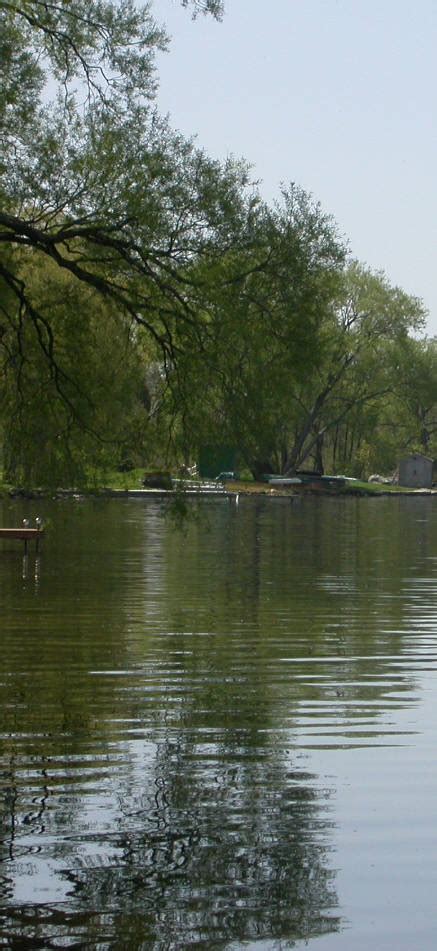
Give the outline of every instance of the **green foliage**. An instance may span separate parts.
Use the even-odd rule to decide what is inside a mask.
[[[119,464],[190,462],[202,444],[219,443],[237,448],[241,464],[255,476],[272,470],[290,472],[307,460],[360,474],[374,464],[392,465],[401,446],[418,445],[433,452],[437,434],[435,345],[414,339],[424,326],[422,304],[389,284],[384,275],[348,262],[334,223],[303,190],[292,185],[271,209],[261,201],[244,162],[216,162],[170,128],[155,110],[155,52],[167,46],[166,32],[156,24],[149,4],[125,0],[72,0],[64,4],[0,0],[0,408],[6,468],[9,477],[39,483],[86,482],[90,468],[104,470]],[[194,15],[205,14],[221,19],[222,0],[180,0]],[[47,89],[56,91],[47,103]]]
[[[69,484],[80,484],[87,480],[87,467],[91,465],[104,467],[123,456],[136,440],[138,447],[144,439],[147,423],[143,397],[144,371],[127,327],[113,308],[105,303],[90,288],[85,295],[72,278],[55,267],[22,255],[18,274],[25,276],[38,312],[38,321],[29,320],[19,310],[7,312],[16,322],[3,333],[2,344],[7,353],[1,390],[1,401],[5,442],[4,463],[9,480],[39,485],[60,484],[67,479]]]
[[[210,14],[217,19],[221,19],[224,11],[224,6],[222,0],[181,0],[183,8],[191,6],[193,9],[193,17],[195,18],[199,13],[206,14]]]
[[[376,422],[390,395],[396,391],[399,383],[398,353],[411,333],[419,331],[424,326],[425,314],[421,302],[389,284],[384,275],[373,272],[353,262],[344,272],[341,294],[329,319],[320,328],[320,358],[316,370],[295,393],[300,409],[300,419],[293,444],[286,463],[286,470],[291,469],[319,450],[318,463],[323,462],[322,450],[327,442],[331,442],[333,468],[346,472],[364,440],[372,443]]]
[[[176,365],[183,335],[179,324],[195,329],[200,292],[193,280],[193,262],[200,258],[211,271],[224,249],[242,240],[250,196],[245,194],[248,172],[243,164],[213,162],[159,118],[152,103],[155,90],[154,54],[166,44],[166,34],[156,25],[148,4],[138,5],[131,0],[84,2],[50,5],[28,0],[15,4],[0,0],[1,39],[0,128],[2,159],[0,170],[0,289],[4,331],[0,343],[3,360],[3,430],[9,470],[35,480],[84,478],[87,462],[106,464],[109,454],[140,453],[147,435],[150,453],[154,443],[153,427],[140,410],[133,412],[133,391],[145,390],[136,373],[141,362],[143,380],[149,363],[161,365],[164,374]],[[183,4],[218,17],[222,6],[215,0]],[[59,93],[46,105],[47,83]]]
[[[225,444],[238,447],[242,461],[255,476],[281,467],[281,459],[286,451],[292,404],[292,388],[296,381],[303,381],[317,359],[319,329],[338,291],[344,253],[333,223],[302,190],[292,187],[283,197],[282,203],[271,210],[259,203],[251,208],[247,242],[244,248],[224,255],[215,271],[215,280],[203,290],[202,309],[203,325],[196,328],[200,340],[197,345],[185,346],[175,374],[168,384],[173,415],[183,405],[180,431],[181,447],[186,455],[205,443]]]
[[[173,417],[183,405],[179,433],[181,451],[187,456],[203,443],[229,444],[239,449],[242,461],[256,477],[268,471],[291,472],[309,460],[311,465],[361,476],[380,467],[394,470],[400,449],[399,432],[387,433],[382,424],[391,397],[399,393],[400,374],[400,354],[411,354],[412,337],[425,323],[422,303],[390,285],[385,276],[368,270],[353,262],[344,268],[344,251],[329,218],[301,191],[293,187],[273,213],[259,205],[252,213],[252,246],[241,254],[227,255],[223,260],[202,318],[204,323],[201,346],[187,348],[170,385]],[[411,372],[411,386],[415,393],[415,371]]]

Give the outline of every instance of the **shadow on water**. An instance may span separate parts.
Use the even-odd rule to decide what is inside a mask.
[[[184,533],[175,532],[156,504],[113,502],[44,504],[54,528],[39,557],[0,552],[0,580],[3,591],[3,647],[0,666],[0,759],[2,771],[0,877],[0,940],[12,948],[86,947],[125,948],[236,947],[248,942],[284,947],[342,928],[341,909],[336,891],[334,789],[331,780],[317,771],[317,750],[346,750],[405,741],[396,731],[396,711],[416,700],[420,657],[411,653],[411,581],[433,551],[434,530],[426,511],[418,532],[418,508],[330,501],[272,504],[242,500],[237,509],[224,500],[208,504],[208,521],[190,524]],[[20,502],[5,514],[22,518]]]

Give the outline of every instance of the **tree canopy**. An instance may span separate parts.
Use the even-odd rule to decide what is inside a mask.
[[[238,195],[246,173],[231,162],[223,168],[176,134],[158,117],[151,102],[155,90],[154,53],[165,44],[165,34],[155,24],[148,5],[139,8],[132,2],[73,2],[61,6],[29,1],[20,5],[0,1],[2,56],[6,78],[0,96],[0,131],[3,155],[1,182],[0,242],[8,249],[32,249],[113,300],[131,318],[144,326],[167,351],[172,347],[171,318],[190,319],[190,309],[183,269],[196,254],[205,253],[229,240],[228,208],[239,204]],[[49,326],[41,320],[10,258],[2,263],[2,278],[42,333],[49,358],[56,360]],[[195,8],[220,12],[217,3],[195,4]],[[56,96],[47,104],[45,93],[56,83]]]
[[[77,0],[61,5],[28,0],[18,4],[0,1],[2,83],[0,91],[0,134],[3,154],[0,169],[0,264],[3,355],[5,372],[13,370],[18,391],[23,384],[22,366],[35,359],[35,342],[49,369],[50,382],[77,422],[81,415],[83,376],[80,385],[65,363],[62,335],[28,277],[37,259],[56,266],[83,287],[83,295],[75,306],[88,308],[92,289],[129,324],[142,328],[155,345],[165,366],[176,361],[179,324],[195,325],[197,318],[193,308],[193,261],[211,262],[232,244],[247,240],[247,215],[253,199],[245,191],[249,177],[244,163],[214,161],[172,129],[157,113],[153,101],[156,84],[154,54],[168,42],[164,30],[156,25],[149,4],[139,6],[130,0],[85,2]],[[201,12],[220,17],[222,5],[214,0],[189,3],[194,15]]]
[[[217,161],[177,132],[157,113],[155,56],[169,41],[150,4],[125,0],[71,0],[67,5],[36,0],[0,0],[0,351],[1,355],[0,406],[7,470],[40,478],[31,452],[35,446],[46,470],[51,455],[56,478],[84,471],[84,460],[106,457],[112,444],[119,459],[126,454],[127,432],[133,445],[154,444],[153,427],[161,430],[161,446],[172,444],[175,455],[196,456],[201,440],[222,439],[238,447],[243,464],[255,474],[273,469],[291,471],[308,458],[317,458],[364,406],[372,409],[397,386],[395,370],[424,321],[422,304],[350,260],[334,222],[304,190],[291,185],[272,208],[262,200],[245,161]],[[422,445],[435,407],[429,386],[418,404],[411,376],[403,391],[407,415],[421,419]],[[220,19],[224,9],[221,0],[180,0],[193,17],[203,14]],[[429,358],[426,343],[421,354],[414,350],[417,367]]]

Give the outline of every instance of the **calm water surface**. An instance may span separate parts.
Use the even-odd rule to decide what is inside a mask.
[[[52,523],[40,556],[24,560],[19,543],[0,542],[1,626],[0,681],[0,946],[8,948],[179,949],[276,949],[308,945],[313,951],[434,950],[437,942],[437,665],[437,502],[429,498],[361,500],[241,500],[238,506],[225,499],[201,502],[195,519],[180,533],[155,501],[2,502],[0,525],[19,525],[24,515],[42,515]]]

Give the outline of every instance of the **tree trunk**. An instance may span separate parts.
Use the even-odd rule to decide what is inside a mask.
[[[315,469],[323,475],[324,473],[323,453],[324,443],[324,433],[319,433],[317,439],[315,449]]]
[[[260,460],[253,460],[250,465],[250,470],[252,474],[255,481],[259,481],[263,475],[274,474],[274,470],[271,461],[267,461],[262,459]]]

